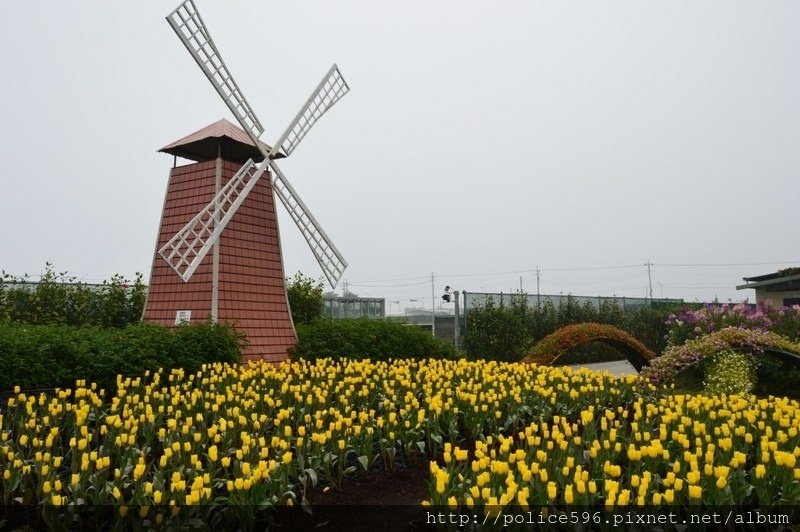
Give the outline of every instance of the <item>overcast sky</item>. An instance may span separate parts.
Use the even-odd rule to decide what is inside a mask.
[[[436,299],[446,284],[472,292],[518,289],[536,293],[536,266],[541,267],[541,293],[645,296],[648,280],[645,262],[652,261],[653,295],[701,300],[754,298],[752,291],[735,291],[742,278],[800,264],[798,201],[800,194],[800,2],[478,2],[472,1],[196,2],[226,63],[266,128],[265,142],[274,142],[331,64],[336,61],[352,89],[318,124],[281,168],[351,265],[344,276],[353,292],[388,299],[393,310],[431,300],[431,271],[436,274]],[[0,226],[0,270],[38,275],[47,260],[86,281],[150,271],[171,158],[157,149],[230,113],[163,19],[178,2],[49,2],[0,2],[0,46],[2,53],[0,148],[3,222]],[[322,275],[303,238],[280,207],[285,271]],[[571,270],[609,266],[632,267],[597,270]]]

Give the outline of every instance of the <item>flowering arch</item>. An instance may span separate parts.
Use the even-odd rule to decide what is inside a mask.
[[[602,343],[618,350],[633,366],[638,372],[657,356],[643,344],[627,333],[611,325],[595,323],[584,323],[563,327],[539,341],[522,361],[542,365],[551,365],[561,356],[576,347],[593,342]]]
[[[772,332],[745,329],[736,327],[730,327],[689,341],[681,345],[669,347],[665,350],[663,355],[652,361],[650,365],[642,371],[642,376],[648,378],[656,383],[668,381],[679,371],[689,366],[696,364],[700,359],[725,349],[742,350],[758,355],[769,355],[800,368],[800,343],[795,343],[780,335]]]

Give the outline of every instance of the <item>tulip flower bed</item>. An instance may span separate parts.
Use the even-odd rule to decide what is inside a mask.
[[[577,504],[603,507],[704,504],[708,506],[755,504],[768,507],[774,504],[795,505],[800,504],[800,436],[800,406],[795,401],[712,396],[663,396],[654,403],[638,398],[630,408],[598,408],[592,405],[581,411],[576,419],[558,415],[547,421],[534,422],[515,433],[490,436],[476,443],[473,455],[456,446],[445,445],[443,467],[431,462],[431,498],[426,504],[494,510],[504,506],[540,507]]]
[[[431,467],[431,503],[472,506],[519,502],[524,493],[529,505],[552,502],[634,503],[641,494],[649,502],[675,503],[759,500],[769,504],[778,497],[798,504],[800,408],[796,402],[674,396],[644,400],[656,392],[653,386],[635,378],[615,379],[606,374],[524,364],[440,360],[338,361],[325,359],[272,365],[208,365],[196,373],[158,372],[134,379],[119,377],[113,398],[85,382],[52,395],[16,393],[8,399],[0,421],[0,462],[3,502],[7,508],[42,505],[42,518],[68,524],[70,510],[83,505],[112,505],[117,520],[135,519],[155,526],[185,508],[196,508],[201,519],[248,522],[259,508],[303,504],[313,490],[338,489],[346,476],[367,475],[377,467],[387,470],[433,458],[445,461]]]

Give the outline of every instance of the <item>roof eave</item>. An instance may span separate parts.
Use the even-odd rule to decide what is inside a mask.
[[[737,290],[756,288],[778,284],[795,280],[800,280],[800,274],[796,274],[798,275],[793,275],[775,278],[758,282],[750,283],[745,284],[736,286]]]

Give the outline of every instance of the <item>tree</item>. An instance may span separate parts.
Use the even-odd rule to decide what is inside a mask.
[[[483,305],[479,305],[469,310],[467,332],[464,339],[465,350],[468,358],[474,359],[486,358],[496,360],[514,362],[519,361],[531,347],[532,343],[530,328],[532,320],[532,311],[527,307],[526,294],[520,292],[518,297],[513,297],[509,305],[497,306],[490,296]]]
[[[315,280],[298,272],[292,277],[287,279],[287,291],[290,309],[295,325],[300,324],[308,324],[312,322],[323,315],[323,282],[321,279]]]

